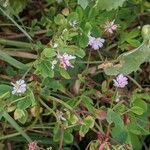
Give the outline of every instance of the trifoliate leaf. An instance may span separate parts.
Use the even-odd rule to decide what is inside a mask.
[[[89,0],[78,0],[78,4],[84,9],[87,7],[89,2],[87,1]]]
[[[114,65],[111,67],[105,69],[105,73],[108,75],[116,75],[120,73],[126,74],[130,74],[131,72],[136,71],[138,70],[141,64],[147,61],[150,61],[150,48],[148,44],[148,41],[145,41],[141,46],[136,49],[132,50],[132,51],[121,54],[118,58],[119,59],[117,59],[119,63],[115,65]]]
[[[96,8],[97,7],[102,10],[105,10],[109,11],[113,9],[118,9],[116,8],[121,7],[126,0],[97,0],[96,4]]]
[[[142,34],[144,41],[139,47],[131,51],[124,53],[119,56],[117,60],[119,63],[115,65],[112,65],[112,66],[105,69],[105,73],[108,75],[116,75],[120,73],[127,74],[129,74],[134,71],[137,71],[142,63],[149,61],[150,61],[150,30],[150,25],[144,25],[142,29]]]

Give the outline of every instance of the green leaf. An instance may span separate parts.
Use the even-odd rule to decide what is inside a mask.
[[[82,125],[80,126],[79,135],[82,137],[86,136],[85,135],[89,130],[89,129],[86,125]]]
[[[25,70],[29,69],[27,68],[29,67],[24,64],[18,61],[4,52],[0,50],[0,59],[7,62],[8,63],[13,66],[19,69]]]
[[[10,86],[5,84],[1,84],[0,87],[0,96],[1,96],[6,93],[11,91],[11,87]]]
[[[18,120],[20,123],[25,124],[28,118],[28,112],[26,110],[22,110],[24,111],[24,115],[20,118]]]
[[[19,14],[22,10],[23,11],[24,8],[26,7],[28,0],[20,0],[22,1],[18,0],[10,0],[9,3],[11,4],[9,4],[12,9],[13,9],[13,12],[12,11],[12,10],[9,9],[11,14],[12,13],[13,13],[14,11],[15,14]],[[8,8],[9,8],[9,7],[8,6]]]
[[[80,48],[74,53],[79,57],[82,58],[86,55],[84,50]]]
[[[61,136],[61,132],[60,127],[58,124],[56,124],[53,131],[54,135],[53,138],[54,142],[59,142],[61,138],[60,134]]]
[[[129,141],[128,139],[129,142],[127,143],[132,144],[133,148],[133,149],[137,150],[141,150],[142,148],[142,143],[139,139],[137,135],[130,133],[129,132],[128,137]]]
[[[102,10],[105,10],[109,11],[113,9],[118,9],[116,8],[121,7],[126,0],[97,0],[96,4],[96,8],[97,7]]]
[[[95,121],[93,117],[91,116],[87,116],[83,121],[86,125],[87,126],[90,128],[93,128],[94,126]]]
[[[64,77],[66,79],[70,79],[71,78],[67,71],[65,69],[61,68],[59,68],[59,71],[62,77]]]
[[[31,107],[32,102],[29,96],[25,96],[27,97],[24,97],[24,99],[21,99],[17,104],[17,108],[18,108],[22,110],[23,109],[24,110],[28,108],[30,105]]]
[[[90,113],[95,114],[96,113],[94,108],[92,99],[91,99],[88,97],[84,95],[81,96],[81,101],[86,107]]]
[[[30,91],[29,98],[31,102],[31,104],[33,107],[36,103],[35,97],[34,96],[33,91]]]
[[[65,22],[65,18],[62,14],[58,14],[54,19],[55,23],[58,25],[63,25]]]
[[[106,119],[109,124],[113,123],[114,121],[115,127],[118,127],[123,128],[124,126],[123,120],[122,119],[120,115],[112,110],[113,109],[108,109]]]
[[[29,142],[33,141],[31,139],[23,130],[11,116],[5,111],[3,111],[3,116],[12,126],[13,127],[28,141]]]
[[[44,56],[48,58],[52,58],[52,57],[56,56],[56,53],[54,49],[50,48],[45,48],[43,51]]]
[[[79,41],[79,45],[83,48],[85,48],[88,44],[88,40],[89,40],[87,36],[88,35],[81,35],[78,37]]]
[[[70,116],[69,120],[71,123],[72,124],[78,123],[76,122],[79,120],[77,116],[73,114],[70,114]]]
[[[39,64],[36,64],[36,70],[37,74],[40,74],[45,78],[49,77],[52,78],[54,77],[54,71],[51,69],[50,62],[46,60],[44,60],[37,63]]]
[[[132,121],[131,123],[127,125],[127,127],[128,131],[129,131],[134,134],[137,135],[148,135],[149,134],[149,130],[147,126],[147,129],[142,127],[143,126],[139,125],[137,121]]]
[[[144,101],[140,99],[136,99],[133,103],[133,106],[135,106],[139,107],[143,109],[143,112],[146,112],[147,110],[147,103]]]
[[[70,132],[69,130],[65,130],[64,135],[64,142],[67,144],[71,144],[73,141],[73,136]]]
[[[113,128],[112,129],[112,135],[115,140],[122,144],[124,144],[126,142],[128,134],[126,130],[121,128],[115,127]]]
[[[146,43],[149,41],[144,41],[144,43],[138,48],[128,52],[122,54],[118,57],[117,61],[119,62],[118,64],[114,65],[111,67],[105,69],[105,73],[108,75],[116,75],[121,73],[125,74],[129,74],[133,72],[137,71],[142,63],[148,61],[146,60],[150,60],[150,49],[148,44]]]
[[[144,112],[144,111],[141,107],[135,106],[133,106],[130,110],[134,113],[138,115],[142,115]]]
[[[78,0],[78,4],[84,9],[86,9],[87,5],[88,7],[89,1],[87,0]]]
[[[25,115],[24,111],[18,108],[18,109],[15,110],[14,115],[15,120],[17,120],[21,118]]]

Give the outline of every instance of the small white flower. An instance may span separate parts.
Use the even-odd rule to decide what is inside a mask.
[[[117,26],[118,27],[115,23],[114,24],[115,20],[111,21],[107,21],[105,24],[104,28],[105,32],[109,32],[107,33],[113,34],[114,31],[117,30]]]
[[[69,30],[65,28],[62,32],[62,34],[63,34]]]
[[[57,48],[58,46],[58,44],[56,43],[54,43],[53,48]]]
[[[25,93],[27,89],[27,86],[24,80],[21,79],[19,80],[14,83],[11,82],[12,86],[13,84],[13,89],[12,94],[15,95],[19,95],[20,97],[20,95]]]
[[[72,26],[74,29],[75,27],[78,23],[78,21],[77,20],[73,20],[69,22],[70,26]]]
[[[51,63],[52,66],[51,67],[52,71],[54,69],[56,64],[57,64],[57,60],[53,60]]]

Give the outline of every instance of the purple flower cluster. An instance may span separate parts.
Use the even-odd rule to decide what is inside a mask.
[[[105,40],[99,37],[100,38],[94,38],[96,37],[89,36],[89,41],[88,45],[89,45],[93,48],[91,49],[98,50],[100,48],[102,48],[105,41]]]
[[[115,78],[117,79],[113,79],[114,84],[112,84],[116,87],[120,88],[124,88],[128,83],[128,78],[123,75],[124,74],[120,74]]]
[[[114,23],[116,21],[114,20],[112,21],[108,21],[106,22],[104,28],[106,33],[107,31],[108,33],[113,34],[114,31],[116,30],[118,26]]]

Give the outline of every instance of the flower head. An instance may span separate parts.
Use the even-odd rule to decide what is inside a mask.
[[[60,64],[64,69],[68,69],[66,68],[71,67],[73,68],[74,67],[70,62],[70,60],[72,60],[76,58],[75,56],[69,55],[66,53],[65,52],[62,56],[58,51],[57,56],[58,60],[59,58]]]
[[[21,79],[19,80],[14,83],[11,82],[12,86],[13,84],[13,89],[12,94],[15,95],[20,95],[26,92],[27,86],[24,80]]]
[[[89,45],[95,50],[99,50],[97,49],[102,48],[105,41],[105,40],[99,37],[100,38],[94,38],[96,37],[89,36],[89,41],[88,45]]]
[[[112,84],[116,87],[123,88],[128,84],[128,78],[123,75],[124,74],[120,74],[115,78],[117,79],[113,79],[114,84]]]
[[[56,112],[58,116],[59,120],[66,121],[66,119],[63,112],[58,110],[56,111],[58,112]]]
[[[105,32],[107,32],[111,34],[113,34],[113,33],[117,28],[118,27],[115,23],[114,24],[115,20],[111,21],[107,21],[104,26]]]
[[[37,150],[37,146],[38,148],[37,143],[36,141],[29,143],[28,146],[28,150]]]
[[[52,71],[54,69],[56,64],[57,64],[57,60],[53,60],[51,63],[52,66],[51,67]]]

